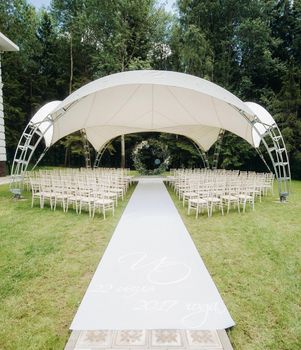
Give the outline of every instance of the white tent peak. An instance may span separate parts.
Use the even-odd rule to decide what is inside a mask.
[[[171,71],[155,70],[135,70],[131,71],[128,71],[116,73],[97,79],[83,86],[69,95],[57,109],[62,108],[71,103],[90,94],[103,89],[107,89],[116,86],[139,84],[146,85],[157,85],[175,87],[179,87],[198,92],[202,91],[204,94],[221,99],[231,104],[234,103],[247,113],[252,115],[252,111],[247,107],[243,103],[240,99],[230,92],[220,86],[205,79],[188,74]]]

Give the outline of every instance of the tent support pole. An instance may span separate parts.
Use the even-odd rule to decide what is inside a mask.
[[[198,152],[202,160],[204,167],[204,168],[209,169],[210,167],[207,153],[195,142],[193,140],[192,142],[194,146]]]
[[[99,166],[104,153],[111,143],[113,141],[111,140],[109,141],[103,145],[97,153],[96,156],[94,163],[93,168],[98,168]]]
[[[224,129],[220,129],[219,133],[218,138],[215,144],[215,148],[213,158],[212,169],[215,170],[218,168],[218,164],[219,158],[220,153],[223,139],[225,132],[225,130]]]

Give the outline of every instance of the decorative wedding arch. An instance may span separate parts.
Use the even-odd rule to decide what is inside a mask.
[[[95,149],[100,154],[108,142],[119,135],[140,132],[154,131],[178,134],[188,137],[199,147],[201,153],[205,152],[222,137],[224,130],[228,130],[244,139],[259,151],[259,144],[263,143],[270,157],[278,183],[280,197],[285,198],[289,193],[290,169],[288,155],[282,135],[273,117],[261,106],[252,102],[244,102],[225,89],[211,82],[188,74],[166,71],[141,70],[118,73],[98,79],[78,89],[62,101],[52,101],[43,106],[32,118],[26,127],[19,141],[16,151],[11,172],[12,178],[11,187],[12,191],[20,189],[20,182],[35,151],[43,139],[45,143],[45,148],[39,158],[37,164],[53,144],[65,136],[79,130],[85,133],[87,139]]]

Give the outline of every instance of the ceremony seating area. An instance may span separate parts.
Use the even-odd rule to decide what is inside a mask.
[[[68,169],[42,170],[26,173],[24,183],[28,190],[30,189],[32,194],[31,206],[33,207],[36,201],[39,201],[40,208],[44,208],[46,202],[49,203],[51,210],[55,210],[59,204],[64,212],[68,212],[70,206],[75,210],[77,214],[81,214],[83,209],[88,210],[90,217],[94,217],[96,210],[103,214],[105,220],[107,211],[111,211],[113,216],[119,199],[123,200],[128,188],[132,182],[132,178],[129,174],[129,169],[100,168],[94,169]]]
[[[239,212],[246,212],[247,203],[254,211],[256,198],[261,202],[261,197],[273,192],[274,174],[270,173],[261,173],[242,171],[218,169],[217,170],[199,169],[171,169],[167,181],[175,191],[179,198],[183,203],[183,207],[188,203],[188,216],[192,210],[196,211],[196,219],[201,212],[206,212],[208,217],[212,216],[214,210],[219,210],[223,216],[225,209],[227,215],[232,207]]]

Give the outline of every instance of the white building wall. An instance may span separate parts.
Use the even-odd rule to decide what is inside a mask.
[[[4,121],[3,102],[3,88],[2,79],[1,60],[1,53],[0,55],[0,161],[5,161],[7,160],[6,155],[6,150],[5,145],[6,147],[5,140],[5,136]]]

